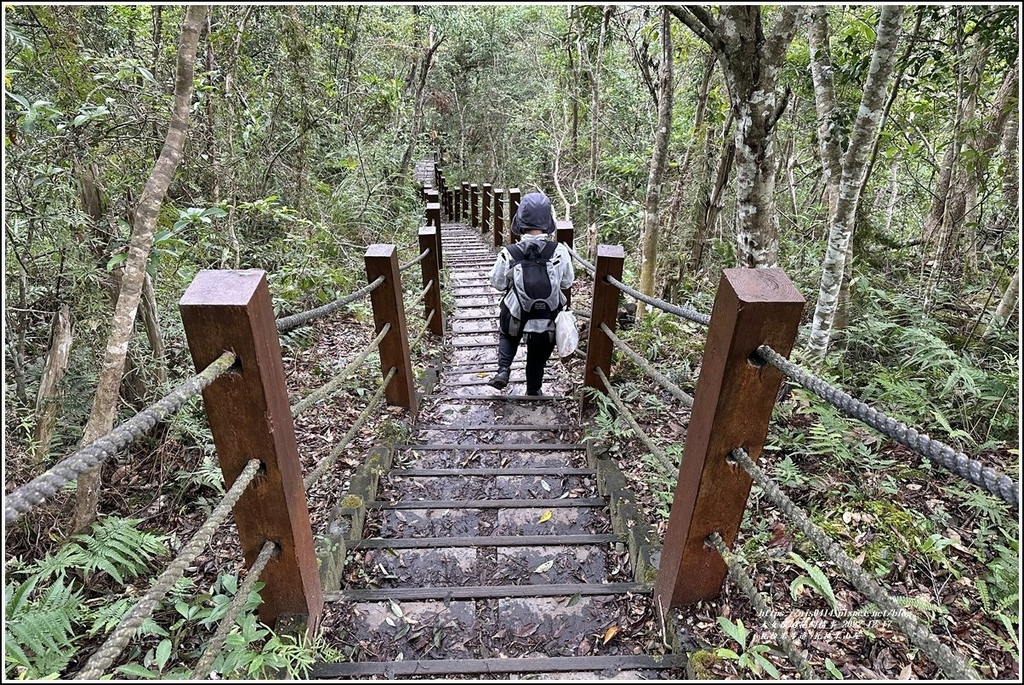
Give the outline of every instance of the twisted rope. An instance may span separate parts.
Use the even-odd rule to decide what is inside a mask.
[[[434,281],[430,280],[423,289],[418,295],[415,299],[412,304],[414,305],[419,303],[423,301],[426,295],[434,285]]]
[[[389,384],[397,373],[397,367],[392,367],[378,389],[362,412],[342,439],[326,458],[322,460],[304,481],[304,490],[308,491],[313,484],[334,464],[338,457],[354,436],[357,430],[361,427],[368,417],[370,412],[380,400]]]
[[[693,398],[660,372],[619,338],[603,321],[599,326],[611,340],[614,346],[626,354],[633,362],[656,380],[674,397],[687,407],[693,407]]]
[[[74,678],[80,680],[97,680],[109,667],[144,621],[150,617],[164,596],[183,575],[187,568],[206,545],[226,518],[241,495],[256,475],[261,464],[260,460],[252,459],[247,464],[233,485],[210,516],[176,558],[153,584],[147,593],[121,620],[101,647],[90,658],[84,667]]]
[[[427,330],[436,313],[436,309],[431,309],[430,313],[424,323],[416,337],[410,342],[410,348],[415,347],[423,337]]]
[[[385,279],[382,275],[377,277],[374,281],[354,292],[325,305],[300,313],[278,319],[276,323],[278,331],[283,331],[308,322],[313,319],[333,312],[343,306],[361,298],[369,294],[383,283]]]
[[[745,572],[742,566],[745,562],[741,556],[731,553],[726,547],[719,533],[715,532],[708,537],[707,541],[719,554],[727,565],[729,577],[750,600],[756,612],[775,636],[779,646],[793,665],[797,668],[802,678],[808,680],[816,680],[817,676],[797,648],[755,587],[752,580]]]
[[[1019,502],[1019,484],[991,467],[987,467],[950,447],[891,418],[851,396],[847,393],[804,371],[767,345],[761,345],[757,350],[758,355],[790,378],[850,416],[855,418],[939,465],[998,496],[1016,508]]]
[[[403,272],[415,265],[423,261],[430,252],[430,248],[425,248],[423,252],[419,256],[413,260],[403,265],[401,265],[399,271]]]
[[[235,363],[236,355],[231,352],[225,352],[201,372],[184,382],[167,395],[109,432],[71,454],[35,478],[4,497],[5,523],[10,524],[16,521],[20,515],[29,512],[49,499],[52,495],[82,474],[119,452],[158,423],[164,421],[180,408],[186,401],[199,393]]]
[[[245,606],[249,595],[270,559],[278,553],[279,549],[275,543],[267,541],[264,545],[231,603],[228,611],[219,623],[217,631],[211,639],[192,673],[191,680],[198,680],[206,679],[217,656],[220,652],[232,627]]]
[[[385,323],[381,330],[363,351],[356,357],[333,379],[312,392],[305,398],[292,406],[291,410],[293,418],[299,415],[311,406],[333,393],[348,377],[356,368],[364,362],[371,352],[378,348],[380,343],[391,328],[391,323]]]
[[[596,267],[584,259],[570,246],[566,245],[571,257],[577,261],[581,265],[592,275],[596,273]]]
[[[689,307],[683,307],[665,302],[659,299],[648,296],[634,289],[608,274],[605,278],[606,282],[610,283],[629,295],[662,310],[676,315],[691,321],[705,326],[709,326],[711,321],[710,315],[699,312]]]
[[[675,474],[678,467],[669,460],[661,449],[645,434],[615,390],[601,368],[597,367],[594,372],[603,382],[609,397],[635,433],[668,474]]]
[[[780,490],[778,486],[757,467],[743,448],[736,448],[731,454],[733,459],[743,467],[771,500],[786,514],[818,549],[849,578],[853,585],[872,602],[883,610],[888,618],[907,635],[912,642],[950,678],[961,680],[978,678],[978,674],[966,664],[965,660],[943,644],[910,613],[894,600],[874,579],[869,576],[834,542],[819,528]]]

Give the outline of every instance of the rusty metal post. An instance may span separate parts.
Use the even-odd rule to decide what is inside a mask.
[[[520,237],[511,232],[511,228],[513,220],[518,210],[521,198],[520,188],[511,188],[509,191],[509,212],[508,216],[509,220],[509,234],[510,236],[509,243],[519,242],[518,241]]]
[[[470,219],[471,227],[475,228],[479,227],[480,219],[479,209],[480,189],[478,184],[470,184]]]
[[[608,393],[604,384],[597,375],[595,370],[600,367],[606,376],[610,376],[613,347],[612,341],[601,328],[601,323],[606,324],[611,331],[615,333],[620,292],[618,288],[604,280],[607,275],[621,281],[624,262],[624,251],[622,246],[614,245],[598,245],[596,257],[591,316],[588,332],[587,354],[584,375],[584,388],[593,388],[603,393]],[[584,392],[581,410],[585,413],[593,401],[589,398],[590,393]]]
[[[557,242],[566,244],[570,249],[574,249],[574,228],[571,221],[556,221],[556,238]],[[571,289],[563,289],[562,291],[566,297],[566,307],[570,307],[571,303]]]
[[[504,220],[505,205],[504,198],[505,189],[499,188],[494,188],[494,202],[493,225],[492,229],[493,237],[493,243],[495,247],[501,247],[503,244]]]
[[[460,222],[466,222],[470,219],[469,210],[469,203],[471,190],[470,185],[471,185],[467,180],[461,183],[462,193],[462,202],[460,210]]]
[[[487,235],[491,229],[491,208],[492,184],[486,183],[482,185],[481,216],[480,224],[481,226],[481,233]]]
[[[256,269],[237,271],[199,271],[178,304],[195,368],[204,369],[227,349],[238,355],[237,370],[221,376],[203,391],[203,398],[226,487],[230,488],[251,459],[260,459],[260,471],[232,509],[246,563],[251,566],[267,541],[275,542],[280,554],[266,565],[261,577],[265,583],[259,613],[261,621],[273,627],[280,617],[305,618],[312,635],[321,618],[324,600],[306,500],[276,322],[265,273]]]
[[[772,366],[752,363],[751,356],[760,345],[767,344],[784,356],[790,354],[806,301],[780,269],[724,269],[715,300],[682,459],[654,591],[662,615],[674,607],[718,597],[728,569],[716,551],[705,543],[708,536],[717,531],[727,547],[733,547],[753,481],[744,469],[728,461],[732,450],[742,447],[756,463],[763,447],[774,402],[783,376]]]
[[[396,374],[389,384],[384,394],[389,405],[407,407],[414,415],[417,409],[409,347],[409,339],[406,322],[397,250],[394,244],[370,244],[364,258],[368,282],[373,282],[379,276],[384,276],[384,283],[371,292],[371,301],[375,325],[375,333],[379,333],[387,322],[392,326],[381,342],[379,349],[382,376],[386,376],[392,367],[396,368]]]
[[[444,330],[444,316],[442,307],[439,254],[439,231],[431,226],[419,228],[418,235],[420,252],[430,248],[430,254],[420,262],[423,288],[428,283],[433,282],[433,285],[427,293],[424,299],[424,319],[430,316],[431,309],[435,312],[429,327],[432,334],[442,337]]]

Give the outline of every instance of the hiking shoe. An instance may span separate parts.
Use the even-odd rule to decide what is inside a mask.
[[[488,384],[496,389],[500,390],[506,387],[509,381],[509,369],[499,369],[497,373],[488,382]]]
[[[525,396],[541,396],[542,392],[539,390],[535,391],[527,390],[525,394],[527,395]]]

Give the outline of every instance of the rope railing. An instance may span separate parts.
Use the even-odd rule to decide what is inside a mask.
[[[804,534],[837,568],[844,573],[854,586],[889,617],[918,648],[950,678],[962,680],[969,679],[978,679],[978,674],[967,665],[964,658],[954,653],[937,639],[930,631],[919,623],[916,617],[905,609],[872,578],[863,571],[846,553],[806,516],[754,462],[742,447],[732,450],[731,456],[734,461],[744,468],[762,490],[796,525]]]
[[[709,327],[711,320],[710,315],[699,312],[692,308],[672,304],[646,295],[625,284],[611,275],[606,275],[605,280],[627,294],[638,300],[642,301],[666,312],[671,313],[691,321]]]
[[[364,297],[384,283],[384,276],[378,276],[374,281],[354,292],[319,307],[300,313],[278,319],[276,323],[279,331],[284,331],[310,321],[321,316],[331,313],[343,306]]]
[[[125,614],[104,643],[90,658],[75,678],[79,680],[97,680],[110,666],[145,620],[150,618],[164,596],[184,574],[188,567],[209,542],[217,530],[231,512],[232,508],[257,474],[261,465],[259,459],[252,459],[247,464],[223,499],[188,543],[153,584],[144,597],[130,610]]]
[[[236,355],[231,352],[225,352],[202,371],[184,382],[167,395],[107,433],[69,455],[37,477],[4,496],[5,523],[10,524],[16,521],[20,515],[30,512],[78,477],[118,453],[147,432],[158,423],[166,420],[187,401],[198,394],[217,378],[229,370],[236,361]]]
[[[377,349],[383,339],[391,329],[391,323],[385,323],[381,330],[365,349],[338,373],[332,380],[316,389],[300,401],[291,406],[291,411],[294,419],[307,409],[323,399],[329,396],[345,382],[354,370],[360,366],[373,351]]]
[[[325,472],[331,467],[354,436],[356,432],[365,422],[384,394],[390,382],[397,375],[397,368],[393,366],[383,380],[379,388],[369,401],[366,407],[357,418],[349,430],[326,458],[322,460],[303,482],[304,490],[308,491]]]
[[[663,450],[654,443],[650,439],[643,431],[600,367],[594,371],[605,386],[609,397],[635,433],[667,473],[672,475],[676,474],[678,467],[667,458]]]
[[[236,620],[243,610],[247,602],[248,596],[252,591],[266,565],[280,551],[275,543],[268,541],[264,545],[232,601],[227,612],[220,622],[214,635],[208,643],[202,655],[196,665],[191,676],[191,680],[201,680],[206,679],[215,660],[225,644],[226,639]]]
[[[745,561],[740,555],[730,552],[726,547],[719,533],[715,532],[707,538],[707,544],[716,550],[726,564],[729,577],[748,598],[755,611],[775,636],[779,647],[798,671],[803,679],[816,680],[817,676],[797,648],[761,595],[756,589],[752,580],[743,568]]]
[[[596,267],[578,254],[572,247],[567,245],[567,248],[572,258],[574,259],[592,275],[596,273]]]
[[[416,347],[427,331],[436,313],[436,309],[431,309],[430,313],[421,328],[417,335],[410,343],[410,348]]]
[[[418,257],[411,261],[405,264],[400,266],[399,271],[403,272],[421,262],[430,254],[430,248],[427,248],[422,251]]]
[[[434,284],[434,280],[430,280],[425,286],[421,292],[419,293],[410,306],[414,306],[422,302]]]
[[[957,452],[947,445],[901,423],[837,388],[801,369],[767,345],[760,345],[756,354],[796,382],[850,416],[857,419],[933,462],[998,496],[1011,505],[1017,506],[1019,502],[1019,484],[993,468],[985,466],[961,452]]]
[[[632,361],[660,384],[674,397],[687,407],[693,407],[693,397],[688,394],[666,376],[661,373],[651,364],[619,338],[603,321],[599,327],[610,339],[615,347],[627,355]]]

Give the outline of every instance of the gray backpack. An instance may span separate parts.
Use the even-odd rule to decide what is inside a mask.
[[[512,289],[520,306],[520,319],[524,333],[553,331],[555,318],[561,308],[561,292],[559,286],[560,280],[554,265],[550,261],[557,247],[555,242],[524,241],[510,245],[507,249],[512,259],[511,273]]]

